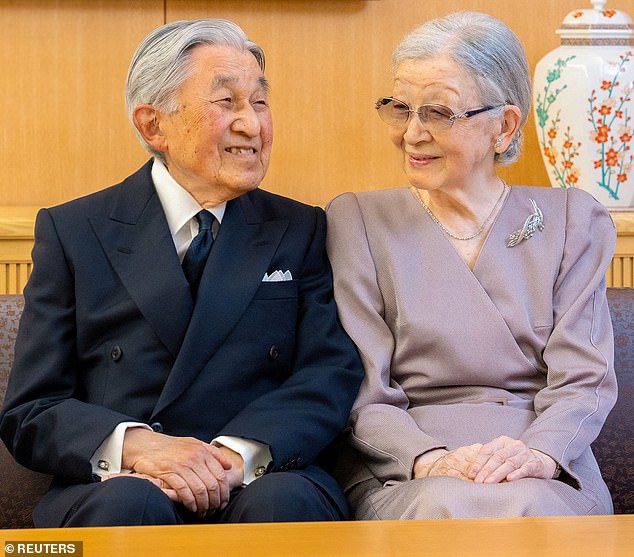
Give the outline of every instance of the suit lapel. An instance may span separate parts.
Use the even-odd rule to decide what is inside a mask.
[[[109,218],[91,217],[91,224],[109,260],[129,294],[163,343],[175,357],[178,353],[191,315],[193,303],[187,282],[182,272],[163,210],[151,179],[151,162],[130,177],[119,187],[118,196]]]
[[[223,343],[243,314],[259,287],[288,225],[288,221],[278,220],[264,221],[254,208],[248,194],[228,203],[222,223],[202,276],[194,310],[177,359],[155,408],[155,415],[178,397],[192,382]]]

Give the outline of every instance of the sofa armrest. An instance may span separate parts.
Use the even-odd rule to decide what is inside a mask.
[[[5,446],[0,441],[0,529],[32,527],[32,509],[47,490],[51,480],[50,476],[31,471],[17,464]],[[4,401],[9,373],[13,362],[13,350],[24,302],[22,295],[0,295],[0,407]]]
[[[611,412],[597,440],[592,444],[592,448],[612,497],[616,514],[634,513],[634,434],[634,360],[634,288],[608,288],[608,301],[612,318],[615,342],[615,367],[619,390],[617,403]]]

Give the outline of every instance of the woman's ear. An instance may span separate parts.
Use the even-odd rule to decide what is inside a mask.
[[[498,153],[503,153],[509,146],[513,138],[519,130],[522,116],[519,108],[514,105],[505,105],[500,131],[496,138],[494,150]]]
[[[135,107],[133,114],[133,121],[136,128],[148,145],[157,151],[164,152],[167,148],[167,143],[159,122],[161,114],[153,105],[147,104],[142,104]]]

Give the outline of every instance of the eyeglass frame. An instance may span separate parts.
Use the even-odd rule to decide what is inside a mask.
[[[480,108],[468,110],[456,115],[451,108],[443,105],[432,103],[423,104],[417,109],[412,109],[409,104],[395,97],[380,97],[375,104],[375,108],[381,120],[387,124],[393,126],[400,125],[397,123],[391,124],[383,119],[380,115],[380,109],[389,103],[394,101],[407,107],[408,117],[402,124],[408,124],[411,114],[414,113],[418,116],[419,121],[424,125],[427,123],[422,118],[420,109],[424,107],[439,107],[451,112],[452,115],[447,117],[448,124],[447,129],[451,128],[456,120],[466,120],[478,114],[505,106],[506,103],[495,105],[490,105]]]

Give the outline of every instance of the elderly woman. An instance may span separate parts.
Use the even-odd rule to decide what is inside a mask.
[[[328,209],[329,249],[335,275],[335,291],[342,323],[358,346],[367,374],[350,418],[349,453],[343,458],[341,478],[356,519],[411,519],[612,513],[611,499],[590,448],[616,398],[611,322],[606,300],[604,276],[614,250],[615,229],[608,212],[585,191],[507,185],[497,175],[495,166],[516,160],[530,103],[530,73],[523,49],[515,34],[497,19],[480,13],[457,13],[427,23],[404,38],[393,54],[394,81],[391,96],[380,98],[375,107],[402,156],[402,165],[412,187],[343,195],[332,201]]]

